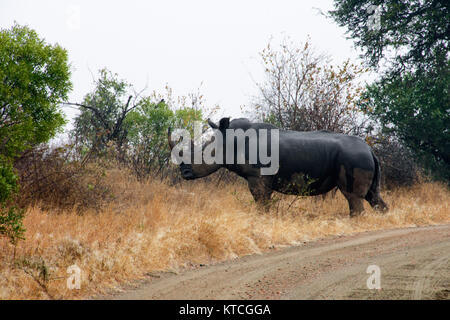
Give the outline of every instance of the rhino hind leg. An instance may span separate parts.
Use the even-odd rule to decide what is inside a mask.
[[[364,210],[364,207],[363,202],[364,198],[355,194],[346,192],[341,190],[348,202],[350,211],[350,216],[353,217],[360,215]]]
[[[374,209],[378,211],[384,212],[388,210],[388,206],[387,205],[381,197],[382,196],[378,193],[380,192],[374,192],[371,190],[370,189],[365,198]]]
[[[346,198],[349,204],[350,216],[354,217],[360,214],[364,211],[364,201],[369,190],[371,186],[374,174],[373,172],[356,168],[346,171],[345,167],[342,165],[339,173],[338,186],[340,190]]]

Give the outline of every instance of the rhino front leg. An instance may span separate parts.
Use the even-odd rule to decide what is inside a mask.
[[[251,193],[256,203],[267,211],[269,208],[271,195],[273,191],[270,185],[270,180],[266,177],[250,177],[246,180],[248,180],[248,185]]]

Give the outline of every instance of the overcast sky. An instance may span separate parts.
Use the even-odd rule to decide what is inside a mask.
[[[14,22],[31,27],[49,43],[58,43],[68,50],[74,88],[70,96],[70,102],[81,102],[82,97],[93,88],[91,71],[96,73],[99,68],[106,67],[134,85],[136,89],[141,89],[148,85],[148,93],[154,90],[161,91],[167,82],[174,90],[175,94],[182,95],[195,91],[203,83],[201,90],[204,94],[208,105],[220,104],[221,110],[217,116],[241,116],[240,106],[247,105],[255,91],[254,80],[261,80],[262,70],[257,58],[259,53],[267,44],[271,36],[279,39],[286,35],[298,42],[304,42],[309,34],[313,46],[319,51],[329,53],[337,64],[350,57],[355,62],[358,56],[352,41],[345,38],[344,30],[328,19],[318,13],[318,8],[324,12],[332,9],[333,0],[313,1],[261,1],[142,1],[133,0],[121,1],[102,0],[66,1],[0,0],[0,28],[10,28]],[[73,117],[73,111],[69,111],[69,117]]]

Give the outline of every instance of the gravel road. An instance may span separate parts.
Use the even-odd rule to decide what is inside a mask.
[[[299,246],[273,250],[264,254],[247,256],[231,261],[182,271],[178,274],[168,273],[150,274],[148,279],[134,286],[125,288],[122,292],[100,297],[102,299],[450,299],[450,224],[441,226],[421,227],[361,233],[353,235],[336,237],[305,243]],[[369,265],[378,265],[380,273],[380,289],[368,289],[367,280],[374,274],[366,273]]]

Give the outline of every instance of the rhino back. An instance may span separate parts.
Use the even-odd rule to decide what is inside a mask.
[[[273,129],[279,130],[279,161],[280,167],[276,176],[283,178],[288,179],[297,173],[305,174],[313,178],[321,180],[331,176],[337,176],[342,165],[348,171],[357,168],[370,171],[374,171],[375,165],[370,147],[360,138],[343,134],[330,132],[324,130],[318,131],[305,132],[279,129],[275,126],[265,123],[253,123],[245,118],[231,120],[230,129],[241,129],[245,130],[252,129],[256,130],[265,129],[269,132]],[[273,147],[269,146],[269,151]]]
[[[359,138],[342,134],[332,133],[322,131],[308,132],[301,132],[280,130],[280,140],[279,144],[280,160],[280,175],[291,175],[292,173],[299,172],[307,173],[313,177],[320,177],[338,174],[337,173],[342,164],[347,168],[360,168],[366,170],[374,170],[374,163],[370,148],[364,141]]]

